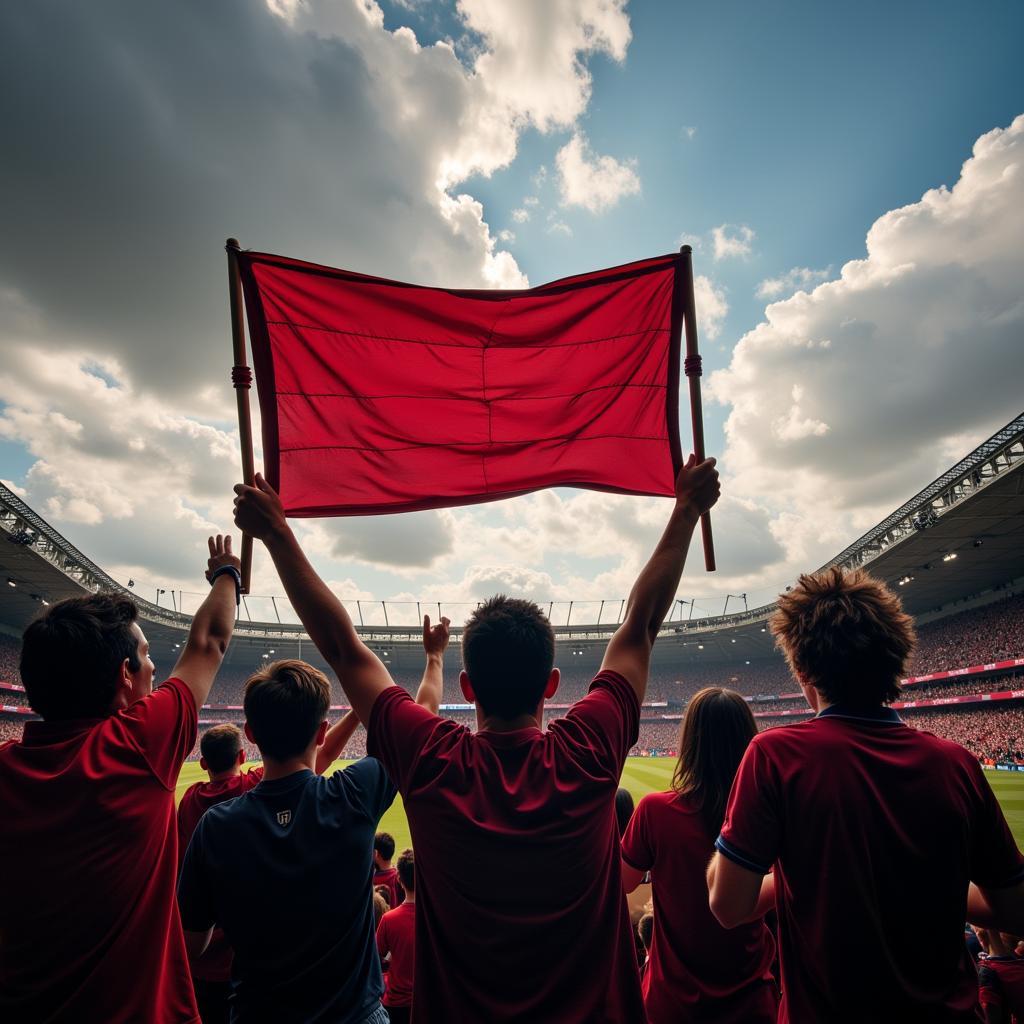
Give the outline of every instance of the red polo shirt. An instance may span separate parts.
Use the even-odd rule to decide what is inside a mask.
[[[210,807],[248,792],[262,781],[264,770],[261,765],[225,779],[196,783],[187,790],[179,802],[177,816],[179,868],[196,826],[202,816]]]
[[[37,1024],[41,1021],[168,1024],[199,1024],[176,903],[177,845],[174,795],[180,767],[196,740],[197,716],[193,696],[182,681],[172,678],[146,697],[106,719],[26,723],[23,741],[0,745],[0,876],[8,880],[0,906],[0,1017],[4,1024]]]
[[[402,688],[390,687],[376,700],[368,727],[368,752],[379,758],[403,795],[416,853],[416,944],[432,955],[417,957],[412,1021],[529,1021],[533,1024],[630,1024],[644,1019],[636,956],[623,890],[614,800],[625,758],[638,733],[639,705],[632,687],[616,673],[601,673],[587,696],[546,729],[530,728],[504,733],[485,730],[475,734],[418,706]]]
[[[642,987],[648,1024],[674,1024],[681,1020],[703,1020],[741,1024],[774,1024],[778,1007],[770,968],[774,955],[774,941],[763,920],[729,930],[723,929],[710,911],[705,870],[714,850],[714,835],[708,831],[694,797],[665,792],[645,795],[638,804],[622,840],[622,857],[637,870],[650,871],[654,906],[654,933]]]
[[[391,958],[387,976],[387,988],[383,1000],[384,1006],[405,1007],[412,1005],[415,961],[415,903],[406,902],[384,914],[377,929],[376,936],[378,951],[382,961],[389,953]]]
[[[210,807],[248,792],[263,780],[264,768],[260,766],[224,779],[197,783],[188,789],[179,802],[177,816],[178,838],[178,861],[179,871],[192,835],[201,817]],[[192,976],[199,981],[224,982],[230,981],[233,951],[220,928],[216,928],[206,949],[191,965]]]
[[[969,880],[986,889],[1010,886],[1024,878],[1024,862],[976,758],[958,745],[905,725],[890,708],[849,711],[833,706],[807,722],[764,732],[752,741],[737,773],[718,847],[721,854],[758,873],[775,864],[783,997],[779,1022],[851,1022],[899,1020],[902,1024],[976,1021],[978,979],[962,938]]]

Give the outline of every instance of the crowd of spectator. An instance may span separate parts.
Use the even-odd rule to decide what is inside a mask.
[[[960,711],[909,711],[902,716],[907,724],[953,741],[968,749],[980,759],[999,762],[1024,762],[1024,707],[1015,702],[1011,707],[985,707]]]
[[[947,697],[980,694],[1020,689],[1024,686],[1024,674],[1016,672],[1006,672],[970,677],[955,677],[951,679],[904,687],[900,699],[906,701],[916,701],[926,699],[939,699]]]
[[[982,607],[966,610],[917,627],[918,641],[916,652],[911,661],[909,675],[916,676],[1024,656],[1024,594],[1017,594]]]
[[[20,641],[15,637],[0,633],[0,681],[20,685],[20,676],[18,666],[20,654]]]
[[[1016,701],[1011,703],[952,709],[905,709],[899,714],[906,724],[955,742],[969,750],[981,760],[991,762],[1024,763],[1024,705]],[[808,708],[803,715],[781,718],[758,718],[758,726],[760,731],[788,726],[806,720],[812,714]]]

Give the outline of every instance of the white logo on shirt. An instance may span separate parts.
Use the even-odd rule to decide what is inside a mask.
[[[290,810],[286,810],[282,811],[278,811],[276,816],[278,823],[283,827],[289,824],[292,816]]]

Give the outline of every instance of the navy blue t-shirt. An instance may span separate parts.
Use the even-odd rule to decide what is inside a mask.
[[[379,760],[365,758],[325,779],[307,770],[261,784],[244,795],[211,808],[200,819],[182,865],[177,893],[184,929],[202,932],[215,924],[221,927],[235,952],[233,1022],[328,1022],[338,1024],[361,1021],[377,1007],[384,989],[376,946],[371,893],[373,841],[379,819],[397,794]]]

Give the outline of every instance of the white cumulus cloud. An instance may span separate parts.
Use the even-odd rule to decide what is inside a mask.
[[[713,228],[712,232],[713,252],[715,260],[749,256],[752,251],[752,244],[756,233],[749,227],[745,225],[736,226],[724,224]]]
[[[760,298],[773,299],[796,290],[809,288],[829,278],[832,271],[830,267],[819,270],[802,267],[796,267],[779,276],[762,280],[757,286],[756,295]]]
[[[621,162],[608,155],[597,156],[592,153],[582,133],[578,132],[557,152],[556,159],[562,204],[568,206],[580,206],[595,214],[616,205],[625,196],[639,194],[641,187],[640,179],[635,168],[635,161]]]
[[[1020,371],[1024,317],[1021,289],[1024,274],[1024,115],[978,139],[954,186],[930,189],[919,201],[880,216],[867,234],[867,256],[847,262],[838,277],[766,307],[765,319],[736,345],[729,367],[710,376],[710,396],[728,407],[725,492],[760,501],[772,510],[774,532],[787,547],[793,571],[813,568],[933,479],[956,458],[1020,412],[1024,380]]]

